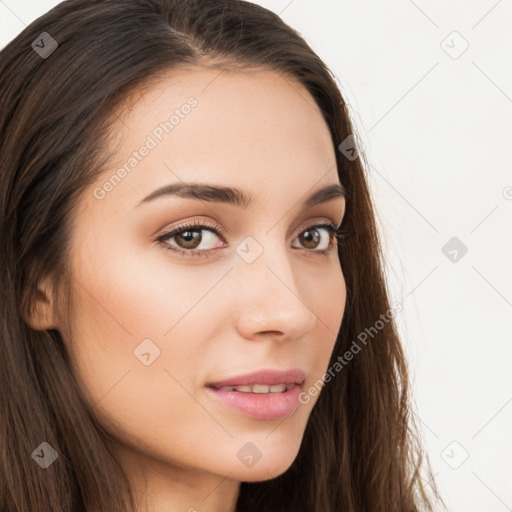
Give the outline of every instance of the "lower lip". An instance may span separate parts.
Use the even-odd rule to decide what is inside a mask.
[[[290,415],[298,407],[298,398],[301,391],[301,386],[296,383],[293,387],[281,393],[250,393],[234,391],[225,391],[209,387],[206,388],[208,393],[216,399],[250,417],[263,420],[272,420],[281,418]]]

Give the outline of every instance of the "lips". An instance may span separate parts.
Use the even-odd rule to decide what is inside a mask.
[[[302,384],[306,377],[305,373],[297,368],[289,370],[282,371],[267,369],[262,370],[248,374],[231,377],[224,380],[208,383],[206,386],[218,389],[225,388],[241,388],[234,390],[242,392],[264,393],[273,392],[282,392],[292,387],[287,385]],[[276,386],[282,385],[279,389]],[[249,390],[249,386],[252,388]]]
[[[259,393],[220,389],[210,386],[206,386],[205,391],[212,401],[247,417],[258,420],[275,420],[292,415],[299,408],[299,396],[301,392],[301,385],[297,384],[287,384],[292,387],[281,392],[269,392]]]

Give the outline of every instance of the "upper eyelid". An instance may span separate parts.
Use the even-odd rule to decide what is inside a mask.
[[[208,230],[215,232],[223,238],[230,232],[219,224],[213,225],[208,220],[194,219],[193,220],[181,222],[165,230],[156,236],[157,241],[163,239],[187,229],[202,230]],[[323,217],[324,220],[319,220],[319,215],[317,220],[305,221],[294,231],[299,234],[304,230],[318,225],[319,224],[332,224],[333,228],[339,229],[337,222],[327,217]]]

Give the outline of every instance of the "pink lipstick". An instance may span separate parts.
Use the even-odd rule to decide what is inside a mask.
[[[245,375],[241,375],[207,384],[206,388],[209,395],[222,403],[239,411],[247,416],[257,419],[266,420],[278,419],[290,415],[298,406],[298,398],[305,380],[305,373],[299,369],[293,369],[288,371],[264,370]]]

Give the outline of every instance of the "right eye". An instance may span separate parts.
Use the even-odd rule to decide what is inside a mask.
[[[198,250],[196,249],[203,241],[210,242],[210,246],[215,243],[215,235],[223,239],[223,230],[219,227],[201,222],[195,223],[186,223],[176,226],[169,231],[158,237],[156,241],[161,244],[164,250],[169,250],[179,254],[181,256],[199,256],[207,257],[209,251],[216,247],[214,244],[212,248]],[[180,245],[169,244],[167,240],[176,239]],[[207,232],[208,236],[202,236],[200,232]]]

